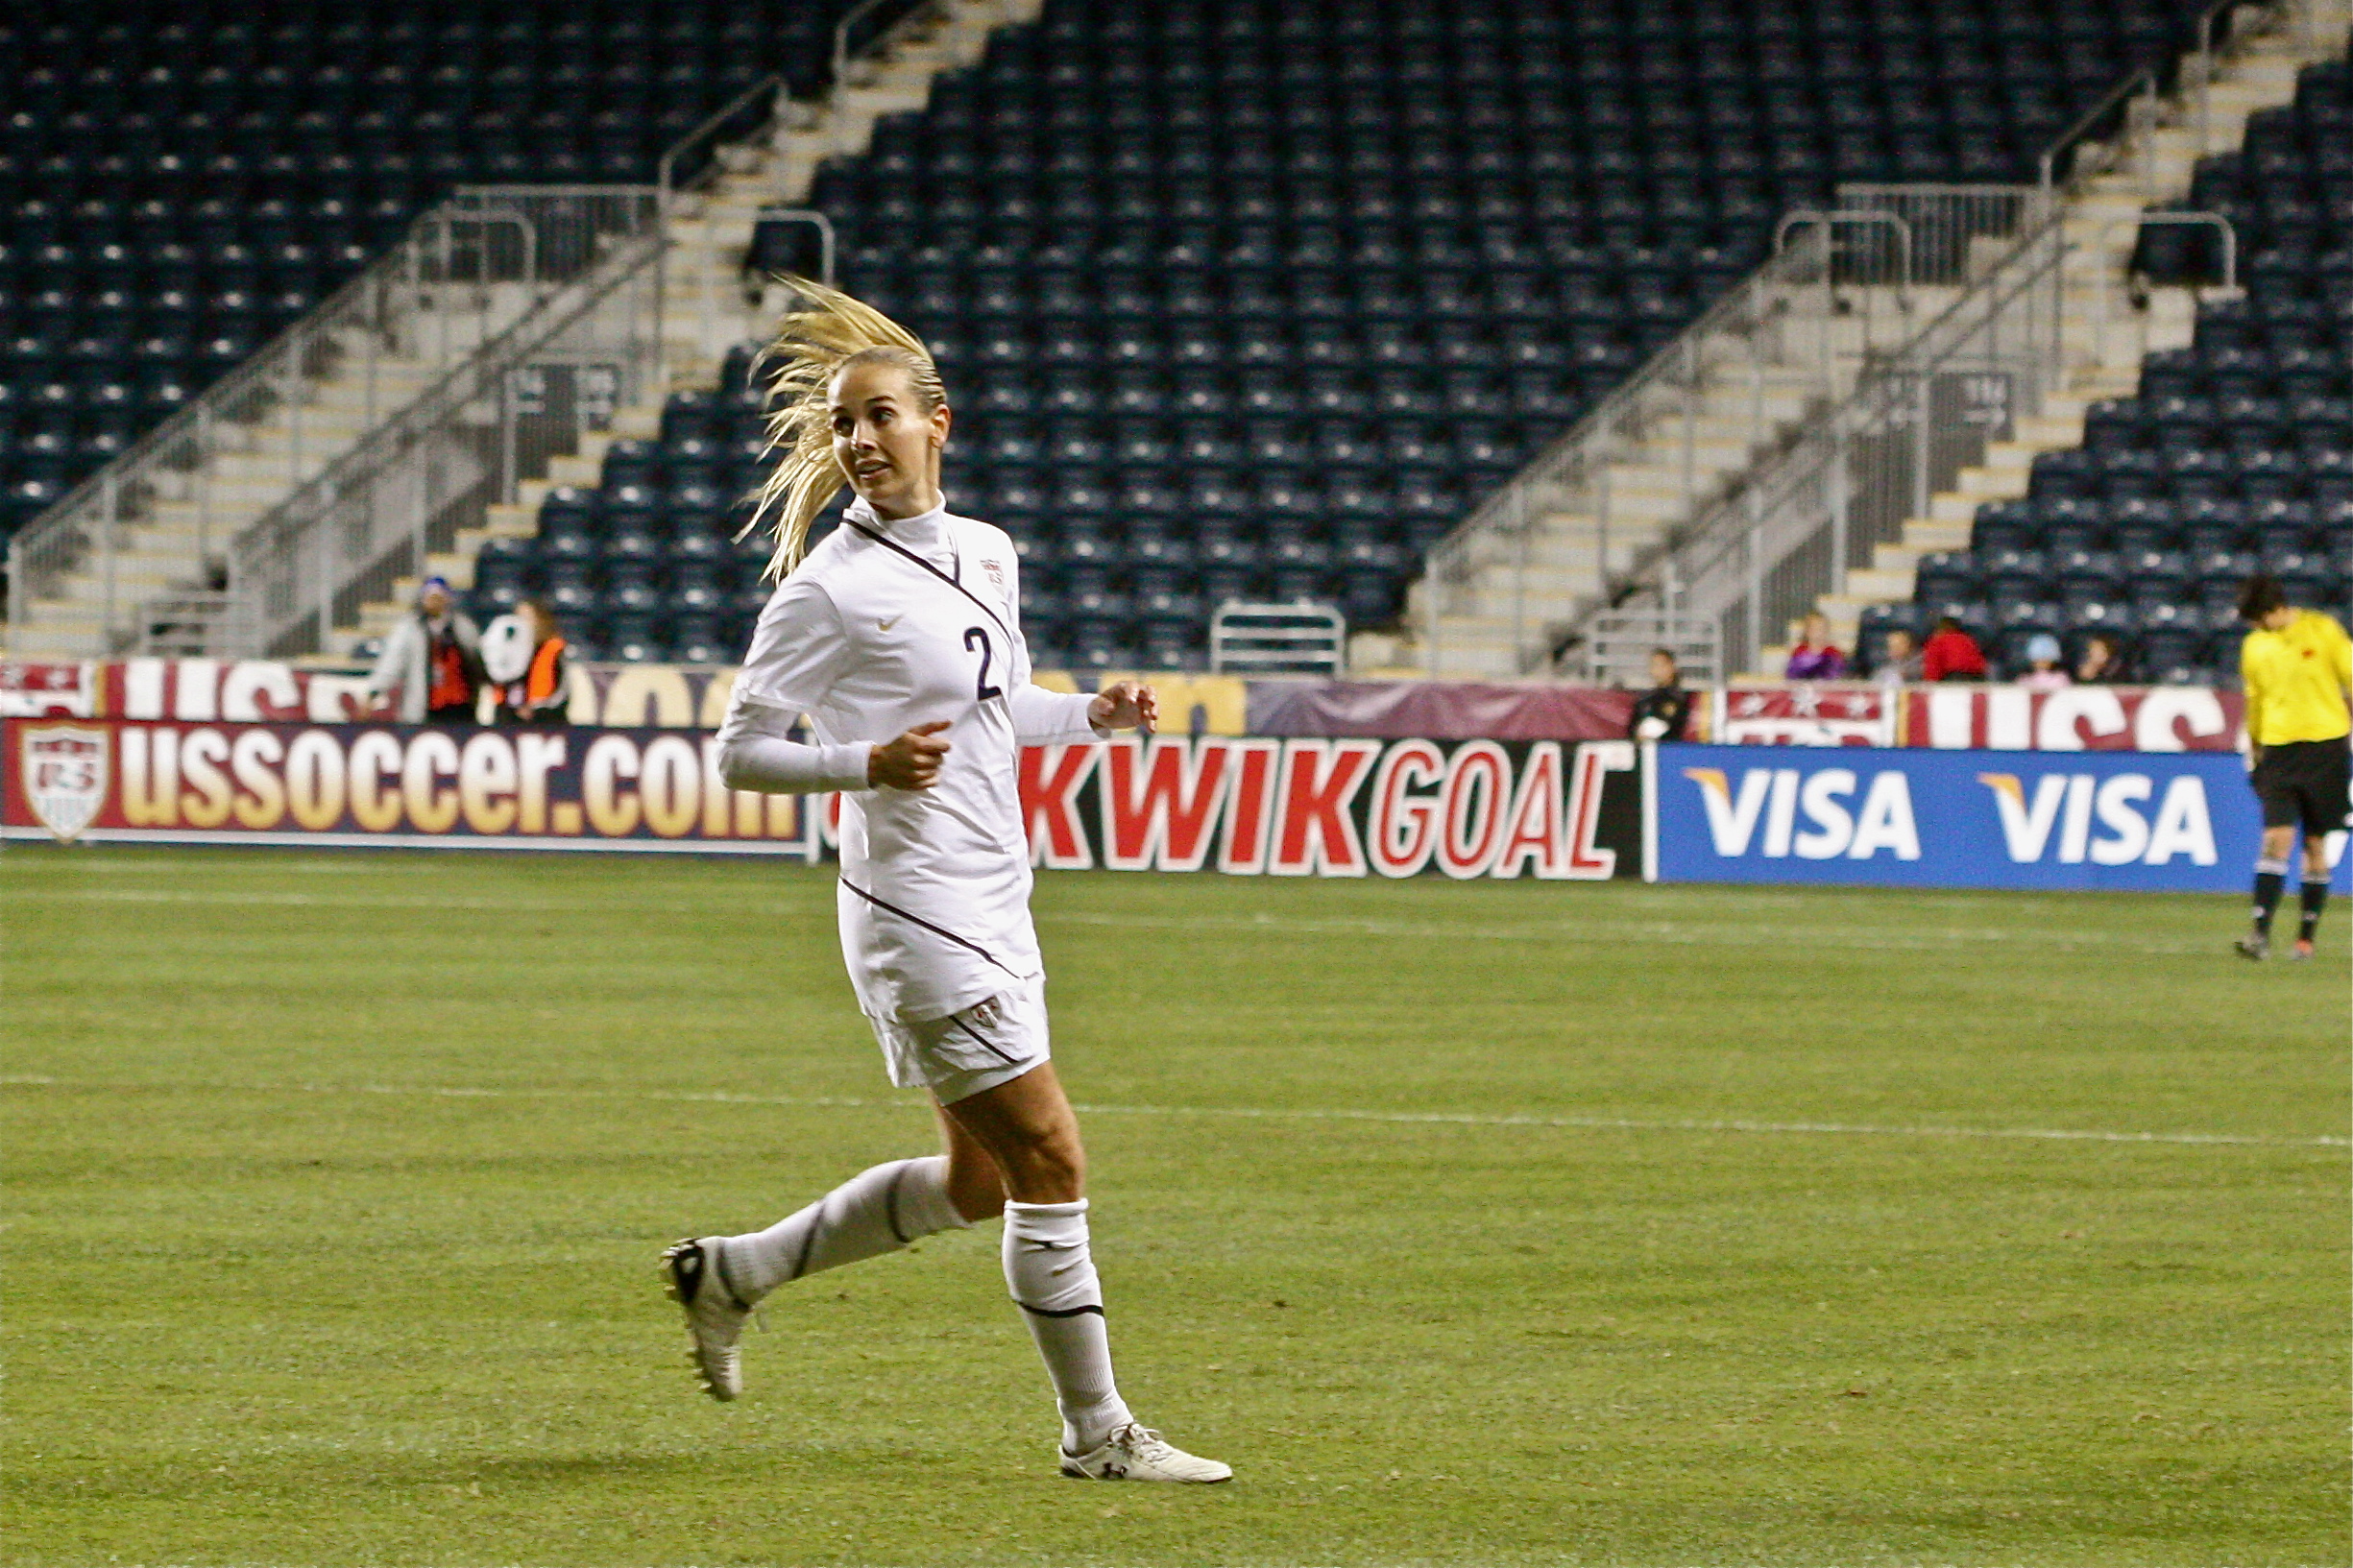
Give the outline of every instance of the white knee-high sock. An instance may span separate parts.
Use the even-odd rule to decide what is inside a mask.
[[[897,1161],[869,1169],[805,1208],[763,1231],[724,1238],[720,1254],[727,1284],[747,1305],[783,1284],[813,1273],[900,1249],[926,1235],[969,1225],[950,1202],[946,1182],[948,1160],[942,1155]]]
[[[1055,1387],[1063,1425],[1063,1448],[1074,1455],[1089,1452],[1132,1416],[1115,1387],[1098,1276],[1091,1260],[1085,1200],[1057,1204],[1007,1203],[1003,1247],[1004,1268],[1012,1299],[1020,1306]]]

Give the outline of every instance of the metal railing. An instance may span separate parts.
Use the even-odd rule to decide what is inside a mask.
[[[1703,313],[1428,552],[1418,615],[1422,666],[1431,674],[1493,669],[1496,639],[1508,645],[1508,674],[1544,665],[1590,607],[1613,604],[1687,520],[1802,419],[1845,395],[1866,360],[1908,341],[1914,327],[1909,297],[1958,286],[1988,269],[2049,206],[2033,187],[1951,184],[1913,186],[1857,184],[1839,187],[1836,211],[1806,218],[1788,244]],[[1487,630],[1473,626],[1450,642],[1448,620],[1475,615]]]
[[[1662,648],[1674,658],[1682,679],[1706,685],[1721,679],[1718,622],[1711,616],[1645,607],[1598,613],[1589,623],[1581,649],[1585,678],[1598,686],[1629,686],[1647,681],[1649,659]]]
[[[1225,601],[1212,613],[1209,645],[1212,671],[1221,674],[1322,674],[1338,678],[1346,667],[1346,622],[1339,610],[1327,605],[1305,603],[1279,604]]]
[[[605,426],[616,408],[640,400],[655,383],[660,364],[662,232],[652,224],[438,380],[409,406],[286,497],[236,539],[230,552],[226,602],[210,651],[245,657],[286,657],[330,651],[334,628],[356,621],[362,605],[391,598],[398,579],[422,574],[430,552],[450,548],[460,529],[483,526],[490,505],[513,502],[522,481],[543,475],[552,458],[574,451],[583,434]],[[657,203],[653,187],[635,188],[649,212]]]
[[[275,501],[317,471],[598,260],[614,243],[653,226],[653,206],[614,187],[463,188],[417,220],[398,246],[34,520],[9,545],[11,637],[21,643],[53,623],[67,630],[83,655],[109,652],[138,639],[137,605],[171,582],[201,582],[216,569],[222,544]]]
[[[929,0],[863,0],[844,13],[835,30],[832,61],[833,91],[839,92],[852,84],[850,66],[856,59],[890,37],[905,23],[933,8]]]
[[[819,245],[818,280],[832,287],[835,281],[837,254],[837,231],[830,216],[818,209],[778,205],[761,207],[756,216],[756,228],[773,223],[808,225],[817,231]]]
[[[1902,540],[1905,519],[1927,515],[1928,496],[1951,486],[1959,470],[1981,461],[1987,443],[2007,437],[2016,421],[2038,412],[2065,374],[2060,322],[2063,218],[2054,211],[1987,277],[1968,291],[1902,352],[1867,371],[1850,397],[1813,424],[1795,446],[1698,519],[1665,564],[1665,587],[1655,591],[1659,608],[1714,618],[1728,669],[1749,668],[1782,624],[1807,613],[1822,595],[1842,592],[1849,570],[1869,562],[1876,544]]]

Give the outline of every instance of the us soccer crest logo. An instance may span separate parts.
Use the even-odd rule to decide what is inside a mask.
[[[61,842],[70,841],[95,819],[106,796],[109,769],[107,737],[104,732],[71,727],[48,727],[22,731],[19,773],[33,815]]]

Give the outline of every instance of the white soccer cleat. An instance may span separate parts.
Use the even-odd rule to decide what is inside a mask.
[[[1215,1484],[1230,1480],[1233,1472],[1227,1464],[1189,1455],[1167,1442],[1158,1432],[1130,1422],[1113,1431],[1101,1446],[1079,1457],[1058,1449],[1061,1473],[1069,1478],[1200,1484]]]
[[[741,1389],[738,1342],[744,1323],[751,1315],[751,1307],[740,1300],[726,1278],[716,1237],[681,1240],[664,1251],[662,1267],[667,1282],[667,1294],[682,1308],[691,1339],[691,1358],[702,1386],[716,1400],[736,1400]]]

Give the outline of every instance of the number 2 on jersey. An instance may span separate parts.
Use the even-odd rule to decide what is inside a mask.
[[[981,656],[981,664],[976,683],[976,701],[983,702],[1003,696],[1002,688],[988,682],[993,657],[993,646],[985,629],[976,626],[967,629],[963,635],[963,644],[969,652],[977,649]]]

